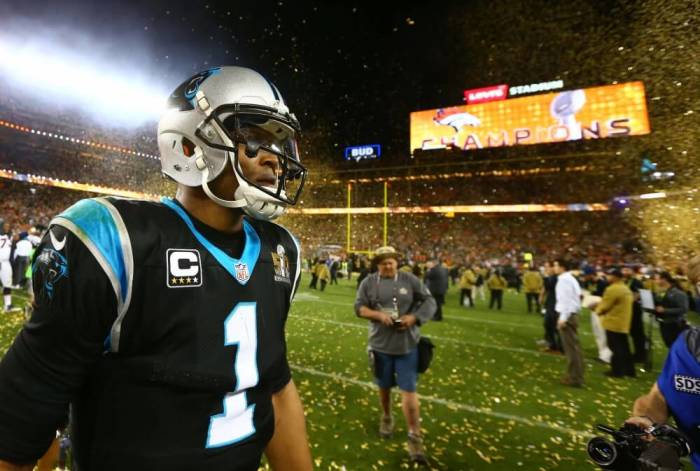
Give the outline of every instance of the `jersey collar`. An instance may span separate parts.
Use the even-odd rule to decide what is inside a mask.
[[[239,284],[246,285],[248,281],[252,276],[256,263],[259,257],[261,246],[260,239],[257,233],[250,223],[244,217],[243,222],[243,227],[245,235],[244,249],[240,259],[233,258],[217,247],[206,238],[195,226],[191,218],[186,211],[171,198],[161,198],[162,203],[174,211],[185,223],[195,237],[219,263]]]

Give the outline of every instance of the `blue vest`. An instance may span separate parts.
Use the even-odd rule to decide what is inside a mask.
[[[687,336],[690,331],[686,331],[676,339],[669,352],[663,369],[657,380],[658,386],[664,397],[671,413],[674,417],[679,428],[693,441],[693,445],[696,450],[690,458],[696,471],[700,469],[700,454],[696,449],[700,444],[700,430],[697,426],[700,426],[700,362],[689,350],[687,343]]]

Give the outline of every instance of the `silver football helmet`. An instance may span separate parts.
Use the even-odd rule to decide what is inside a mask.
[[[202,71],[181,84],[168,99],[168,110],[158,123],[158,144],[161,157],[162,171],[179,183],[192,187],[201,186],[208,197],[218,204],[232,208],[241,208],[250,216],[259,219],[271,220],[281,215],[286,207],[297,202],[304,185],[307,172],[300,162],[297,141],[300,129],[297,119],[289,110],[275,85],[258,73],[248,68],[232,66],[223,66]],[[278,158],[278,171],[276,182],[257,183],[246,176],[240,166],[241,159],[255,159],[260,148]],[[232,167],[239,185],[232,200],[221,199],[210,190],[209,183],[219,176],[229,163]],[[239,152],[239,145],[245,146],[244,152]]]

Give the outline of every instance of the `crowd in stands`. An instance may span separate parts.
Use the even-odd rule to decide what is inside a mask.
[[[393,214],[388,217],[388,239],[408,261],[422,262],[439,257],[460,262],[481,260],[499,263],[514,261],[527,252],[546,258],[565,256],[604,265],[614,260],[643,261],[643,251],[635,236],[636,231],[619,212],[600,212],[536,213],[485,215],[474,214],[460,215],[450,218],[440,214]],[[307,253],[315,251],[317,247],[331,243],[346,247],[346,216],[340,215],[318,216],[286,215],[281,222],[294,229]],[[382,215],[359,215],[351,217],[351,250],[366,250],[383,245]]]
[[[46,227],[52,218],[80,199],[98,196],[94,194],[38,185],[30,185],[26,183],[0,179],[0,219],[9,224],[13,232],[28,231],[31,227],[40,226]]]
[[[554,204],[607,203],[617,196],[625,194],[626,190],[618,181],[616,185],[603,185],[601,175],[563,174],[528,178],[524,186],[522,178],[509,177],[469,178],[462,177],[412,180],[406,179],[389,182],[387,189],[387,199],[389,207],[402,206],[480,205],[487,204]],[[347,185],[343,183],[331,183],[315,182],[311,177],[302,197],[303,205],[310,207],[325,207],[337,205],[343,206],[347,205]],[[373,181],[353,184],[351,191],[351,206],[356,207],[380,207],[384,205],[384,193],[383,182]]]
[[[174,185],[160,174],[160,163],[156,160],[112,151],[95,149],[78,144],[25,133],[17,140],[16,130],[0,127],[0,167],[6,170],[12,170],[19,173],[36,175],[63,180],[79,182],[135,191],[144,191],[159,194],[173,194]]]

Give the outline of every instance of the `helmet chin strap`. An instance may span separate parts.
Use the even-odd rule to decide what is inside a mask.
[[[208,169],[205,169],[202,173],[202,188],[207,196],[213,201],[221,206],[229,208],[242,208],[248,205],[246,199],[225,200],[216,196],[211,190],[207,182],[208,174]]]
[[[209,168],[205,160],[202,152],[200,148],[196,146],[195,151],[195,164],[202,174],[201,186],[206,195],[213,201],[221,206],[229,208],[241,208],[247,206],[246,198],[233,200],[225,200],[215,195],[211,190],[208,184]]]

